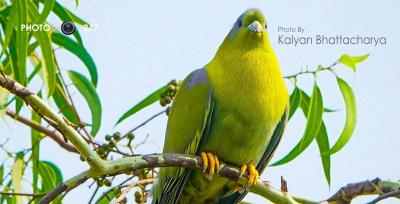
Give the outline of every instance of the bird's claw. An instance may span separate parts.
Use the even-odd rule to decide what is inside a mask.
[[[212,153],[208,152],[201,152],[200,155],[202,157],[203,161],[203,172],[206,173],[208,169],[208,174],[207,172],[206,177],[208,180],[212,180],[213,175],[218,171],[220,164],[218,156]]]
[[[248,182],[246,188],[250,188],[249,187],[256,184],[259,179],[259,173],[256,169],[254,164],[252,161],[248,164],[242,164],[240,168],[240,176],[242,176],[247,170],[248,172]]]

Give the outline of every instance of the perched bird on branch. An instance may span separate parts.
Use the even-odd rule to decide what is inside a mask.
[[[241,173],[248,172],[249,176],[248,182],[249,186],[255,184],[266,167],[278,145],[283,133],[287,121],[288,101],[288,92],[282,77],[277,58],[269,42],[266,19],[260,10],[250,8],[239,17],[213,58],[204,68],[193,71],[182,83],[170,110],[163,153],[180,153],[201,155],[204,161],[204,171],[181,168],[162,168],[158,176],[158,181],[153,190],[153,203],[165,204],[225,203],[236,203],[243,199],[247,192],[247,186],[242,187],[233,181],[214,175],[218,169],[220,161],[241,167]]]

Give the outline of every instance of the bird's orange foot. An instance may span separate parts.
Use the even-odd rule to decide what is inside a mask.
[[[241,165],[240,169],[240,173],[241,177],[247,170],[248,172],[248,182],[247,187],[249,187],[256,184],[259,179],[259,173],[256,169],[254,164],[252,161],[248,164],[245,164]]]
[[[219,168],[220,164],[218,156],[212,153],[208,152],[201,152],[200,155],[202,157],[203,161],[203,172],[206,173],[206,178],[210,180],[211,180],[213,176]]]

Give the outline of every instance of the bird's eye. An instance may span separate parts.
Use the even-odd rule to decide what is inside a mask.
[[[242,25],[242,21],[239,21],[238,26],[241,27]]]
[[[265,29],[267,29],[267,24],[265,24]]]

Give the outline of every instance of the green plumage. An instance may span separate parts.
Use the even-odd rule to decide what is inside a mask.
[[[211,152],[219,157],[221,161],[238,166],[252,162],[256,164],[257,170],[261,173],[271,158],[281,138],[287,119],[288,95],[275,55],[269,44],[267,33],[264,28],[260,28],[260,24],[265,24],[265,19],[260,11],[253,9],[245,12],[238,20],[213,59],[205,68],[194,71],[182,83],[172,106],[168,122],[163,152],[198,154],[202,151]],[[182,168],[161,168],[157,183],[153,190],[153,202],[166,204],[179,203],[235,203],[241,200],[247,192],[235,193],[234,182],[216,175],[209,181],[201,170],[190,170]]]

